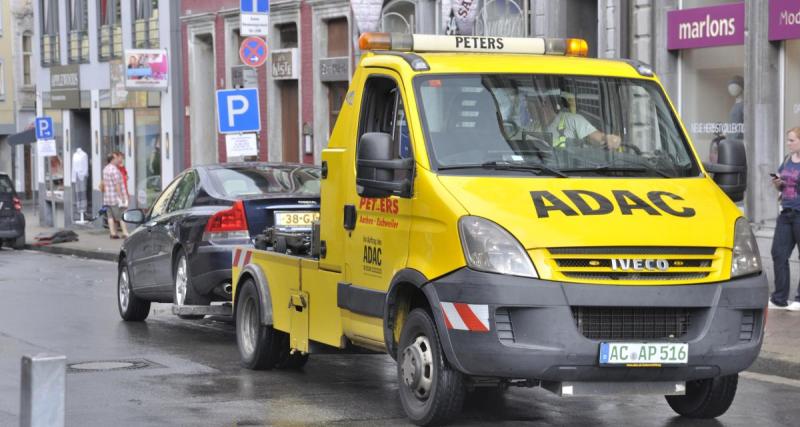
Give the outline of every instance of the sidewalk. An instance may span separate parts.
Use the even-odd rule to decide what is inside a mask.
[[[761,353],[758,359],[750,369],[755,372],[792,378],[800,380],[800,312],[791,312],[780,310],[771,310],[768,314],[766,333]],[[97,228],[93,225],[77,226],[72,228],[79,236],[79,241],[38,247],[31,246],[34,242],[34,235],[51,229],[38,227],[39,218],[33,215],[33,210],[29,208],[25,211],[27,223],[26,233],[30,249],[43,251],[51,253],[103,260],[116,261],[123,240],[111,240],[106,229]],[[764,239],[759,239],[764,269],[772,281],[772,264],[769,255],[769,249]],[[792,261],[792,295],[794,295],[794,287],[800,277],[800,269],[797,261]]]

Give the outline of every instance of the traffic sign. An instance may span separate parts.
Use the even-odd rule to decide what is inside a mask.
[[[53,139],[54,137],[53,121],[51,117],[47,116],[37,117],[35,120],[35,135],[37,140],[46,140]]]
[[[267,36],[269,27],[269,0],[240,0],[240,34],[243,36]]]
[[[245,133],[243,134],[231,134],[225,135],[226,143],[226,153],[228,158],[237,157],[258,155],[258,148],[256,135],[252,133]]]
[[[258,91],[256,87],[246,89],[220,90],[216,91],[218,119],[218,129],[219,133],[231,133],[254,132],[260,131],[260,112]]]
[[[54,139],[38,139],[37,142],[37,153],[39,157],[57,156],[57,152],[56,143]]]
[[[254,68],[259,67],[264,64],[267,58],[267,49],[266,42],[261,37],[248,37],[242,42],[239,53],[242,61],[247,65]]]

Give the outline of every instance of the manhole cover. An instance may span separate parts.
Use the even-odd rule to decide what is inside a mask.
[[[119,370],[128,370],[157,367],[161,367],[161,365],[145,359],[138,359],[134,360],[117,360],[95,361],[78,362],[67,365],[70,372],[95,372]]]

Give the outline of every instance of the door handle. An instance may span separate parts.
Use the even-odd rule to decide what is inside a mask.
[[[355,205],[344,205],[344,223],[343,225],[346,230],[350,231],[354,230],[356,225],[357,213]]]

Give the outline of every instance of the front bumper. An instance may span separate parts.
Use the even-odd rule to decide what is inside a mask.
[[[618,286],[565,283],[479,272],[464,268],[426,284],[423,289],[434,307],[435,318],[444,350],[449,362],[458,370],[468,375],[499,378],[581,382],[586,381],[684,381],[737,373],[750,366],[759,353],[763,338],[763,318],[768,296],[767,278],[762,274],[713,284],[669,286]],[[685,335],[676,341],[689,343],[689,362],[687,366],[647,368],[599,367],[599,342],[612,340],[586,338],[579,330],[572,312],[573,307],[641,308],[648,307],[690,308],[692,320]],[[489,332],[455,329],[445,321],[442,302],[487,305]],[[508,334],[508,323],[503,323],[503,333],[498,334],[497,323],[498,310],[509,319],[513,334]],[[660,340],[626,339],[625,341],[656,341]],[[755,319],[748,327],[746,319]]]

